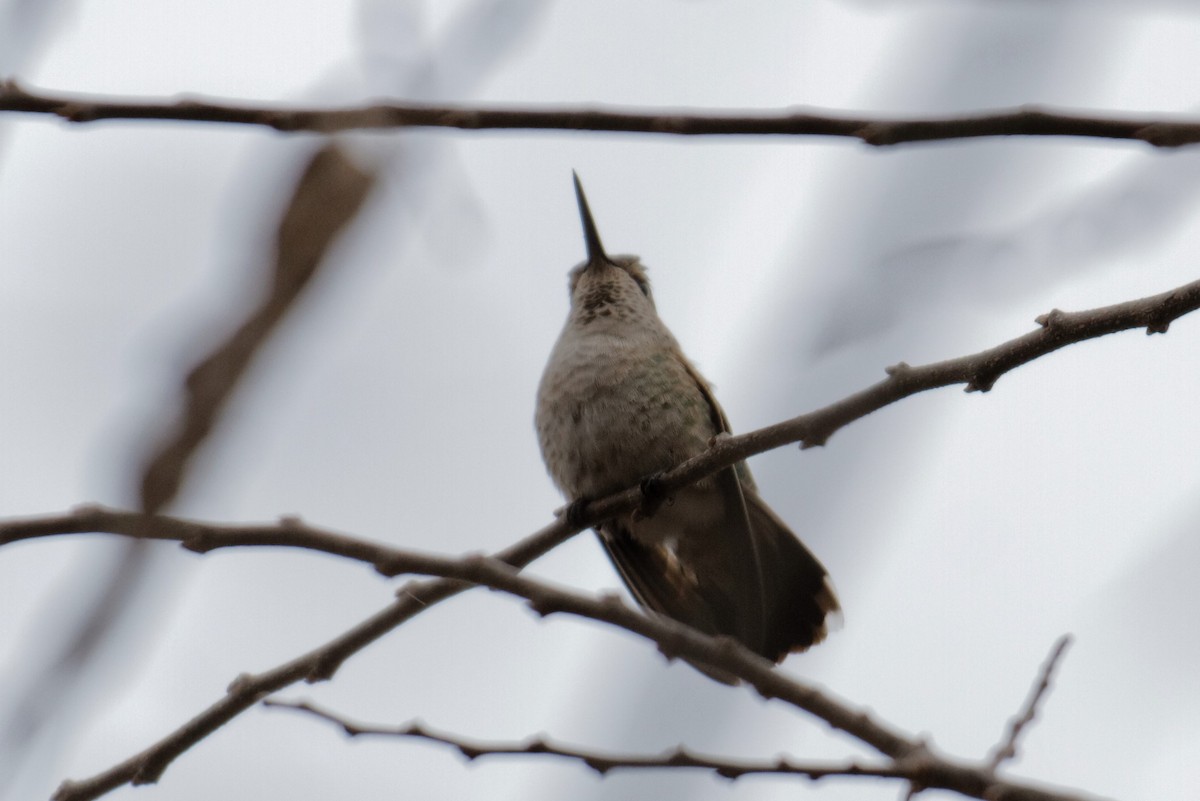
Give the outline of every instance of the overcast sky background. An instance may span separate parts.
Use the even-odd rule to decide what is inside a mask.
[[[370,539],[446,553],[498,549],[545,524],[560,502],[541,465],[531,422],[536,381],[567,311],[566,271],[584,255],[569,175],[578,169],[608,250],[639,253],[649,267],[661,315],[708,377],[738,432],[811,410],[883,378],[885,365],[957,357],[1027,332],[1043,311],[1088,308],[1156,293],[1196,278],[1200,149],[1169,153],[1131,144],[1061,139],[978,140],[876,149],[841,140],[435,131],[348,136],[360,153],[389,160],[388,180],[334,251],[334,262],[258,360],[173,512],[218,521],[268,521],[287,514]],[[986,756],[1058,635],[1077,637],[1013,772],[1121,799],[1191,798],[1200,776],[1199,495],[1200,318],[1183,318],[1162,338],[1131,332],[1067,349],[1007,375],[985,396],[949,389],[908,399],[838,433],[823,450],[783,449],[752,460],[764,495],[830,568],[845,607],[845,628],[783,667],[962,758]],[[468,102],[770,108],[805,105],[918,117],[1037,102],[1124,112],[1194,113],[1200,19],[1184,3],[982,2],[465,2],[214,0],[8,3],[0,6],[0,73],[49,89],[129,96],[207,95],[267,102],[351,104],[379,95]],[[0,516],[49,514],[89,500],[131,507],[141,458],[173,411],[181,375],[253,303],[280,204],[316,140],[230,126],[123,121],[75,127],[44,117],[4,115],[0,133]],[[739,756],[835,758],[864,752],[820,723],[662,660],[637,638],[573,620],[540,621],[513,600],[476,591],[422,615],[348,662],[330,683],[286,690],[364,720],[397,724],[413,718],[472,737],[518,740],[539,731],[580,746],[656,752],[677,744]],[[388,603],[396,585],[355,564],[306,553],[248,551],[196,556],[166,544],[140,551],[144,576],[82,682],[40,713],[45,726],[0,750],[0,799],[44,799],[63,778],[86,778],[148,746],[216,700],[238,673],[264,671],[327,640]],[[155,787],[118,789],[110,799],[322,798],[617,799],[894,799],[901,788],[885,782],[726,781],[698,773],[617,773],[602,781],[580,766],[541,759],[490,759],[468,767],[449,749],[408,741],[349,742],[312,719],[254,708],[173,763]],[[0,551],[0,721],[10,719],[131,550],[116,538],[76,537],[16,544]],[[536,563],[535,573],[587,590],[616,589],[618,578],[589,534]]]

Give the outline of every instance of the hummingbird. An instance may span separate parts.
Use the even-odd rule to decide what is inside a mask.
[[[569,272],[570,311],[538,386],[535,420],[542,455],[551,478],[576,511],[582,503],[640,484],[654,511],[637,510],[597,524],[595,533],[635,600],[645,607],[712,636],[726,635],[773,662],[823,641],[829,620],[841,611],[825,568],[760,497],[744,461],[666,496],[652,499],[655,477],[704,451],[715,437],[730,433],[730,426],[709,385],[684,353],[657,313],[646,271],[637,256],[606,254],[577,174],[574,186],[588,258]],[[727,682],[728,677],[697,664],[705,673]]]

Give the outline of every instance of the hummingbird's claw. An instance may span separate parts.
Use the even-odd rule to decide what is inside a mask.
[[[583,527],[586,519],[587,508],[590,502],[589,498],[582,496],[570,502],[565,509],[565,518],[568,524],[573,527],[579,528]]]
[[[710,438],[707,444],[709,448],[712,448],[724,440],[731,438],[732,434],[727,431],[719,431]]]
[[[655,514],[664,501],[669,499],[664,489],[662,479],[663,473],[659,472],[646,477],[640,482],[639,487],[643,497],[642,504],[634,512],[634,520],[650,518]]]

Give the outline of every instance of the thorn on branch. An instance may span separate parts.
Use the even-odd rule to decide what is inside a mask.
[[[1036,323],[1045,329],[1052,329],[1061,326],[1066,315],[1063,311],[1056,308],[1035,318]]]
[[[824,447],[827,442],[829,434],[825,433],[818,434],[810,432],[801,438],[799,447],[801,451],[819,447]]]
[[[971,379],[967,383],[964,389],[965,393],[972,393],[976,392],[985,393],[989,392],[993,387],[999,376],[996,374],[986,373],[981,370]]]
[[[557,607],[541,599],[535,600],[532,599],[527,602],[527,606],[537,615],[541,618],[545,618],[559,611]]]
[[[1166,334],[1175,316],[1169,309],[1177,299],[1176,292],[1171,292],[1166,301],[1157,309],[1152,312],[1146,328],[1146,335]]]
[[[585,766],[593,770],[601,777],[605,777],[612,768],[611,764],[605,760],[601,760],[594,758],[585,758],[583,761]]]
[[[666,760],[666,764],[672,766],[690,766],[695,764],[696,760],[688,752],[685,746],[679,745],[674,751]]]
[[[253,685],[254,680],[254,676],[248,673],[241,673],[227,685],[226,692],[231,695],[238,695],[246,691],[248,687]]]

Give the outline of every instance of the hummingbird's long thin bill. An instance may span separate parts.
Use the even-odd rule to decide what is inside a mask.
[[[588,258],[588,262],[603,261],[608,261],[595,224],[583,189],[577,173],[573,171],[574,186],[585,237]]]

